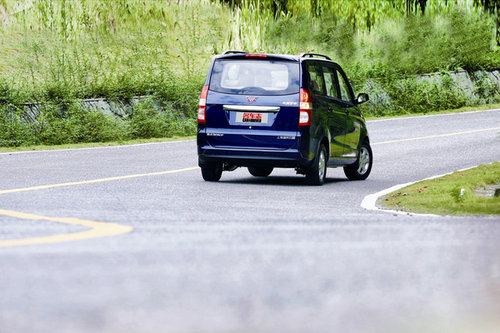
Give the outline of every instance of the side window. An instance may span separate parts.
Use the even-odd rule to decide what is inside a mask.
[[[311,93],[323,95],[325,95],[325,87],[324,83],[323,74],[320,66],[316,64],[310,64],[306,67],[308,68],[309,78],[309,88],[311,91]]]
[[[328,67],[323,67],[324,81],[325,81],[326,95],[330,97],[332,97],[339,98],[338,93],[337,87],[337,83],[335,78],[335,74],[333,69]]]
[[[353,98],[350,91],[349,86],[347,83],[347,79],[341,72],[337,71],[338,75],[339,83],[341,94],[341,99],[345,101],[351,101],[354,99]]]

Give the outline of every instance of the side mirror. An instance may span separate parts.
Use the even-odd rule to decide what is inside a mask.
[[[364,93],[360,93],[357,97],[354,103],[358,105],[366,102],[369,101],[369,98],[368,94]]]

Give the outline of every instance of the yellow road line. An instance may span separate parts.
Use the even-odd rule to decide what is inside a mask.
[[[403,139],[385,141],[381,142],[374,143],[371,145],[378,145],[385,144],[402,142],[419,140],[426,139],[434,138],[451,136],[468,134],[481,132],[497,130],[500,130],[500,127],[495,127],[493,128],[481,129],[477,130],[473,130],[461,132],[450,133],[434,135],[419,137]]]
[[[74,225],[78,225],[90,228],[90,230],[75,233],[65,234],[60,234],[48,236],[23,239],[17,239],[0,241],[0,248],[5,247],[27,245],[44,244],[64,242],[112,236],[128,233],[132,231],[134,227],[113,223],[99,222],[74,218],[67,218],[49,217],[8,210],[0,209],[0,215],[29,220],[41,220],[50,221]]]
[[[52,188],[72,186],[79,185],[106,182],[127,179],[145,177],[163,175],[198,169],[198,167],[192,167],[188,168],[157,172],[141,174],[136,174],[121,176],[81,181],[70,182],[55,184],[44,185],[21,188],[5,190],[0,190],[0,195],[5,194],[13,193],[30,191],[48,189]]]
[[[100,222],[75,218],[67,218],[49,217],[8,210],[0,209],[0,215],[29,220],[40,220],[57,222],[67,224],[84,226],[90,228],[90,230],[75,233],[65,234],[60,234],[48,236],[23,239],[17,239],[0,241],[0,248],[5,247],[26,245],[55,243],[97,238],[110,236],[114,236],[131,232],[134,227],[114,223]],[[4,194],[30,191],[46,189],[104,182],[127,179],[163,175],[198,169],[198,167],[193,167],[181,169],[140,174],[112,177],[83,181],[69,182],[56,184],[36,186],[6,190],[0,190],[0,195]]]

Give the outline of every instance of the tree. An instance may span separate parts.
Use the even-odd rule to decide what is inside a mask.
[[[427,4],[427,0],[405,0],[406,7],[406,11],[407,15],[410,15],[411,13],[415,13],[418,11],[418,7],[420,7],[420,9],[423,16],[425,13],[425,9]]]
[[[252,3],[257,7],[254,7],[259,9],[266,8],[271,8],[272,11],[275,18],[282,12],[286,14],[288,11],[288,0],[222,0],[222,3],[228,4],[230,8],[234,9],[234,7],[241,7],[245,3],[249,4]]]

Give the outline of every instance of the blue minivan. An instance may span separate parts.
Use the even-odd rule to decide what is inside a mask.
[[[342,68],[325,55],[306,53],[299,56],[263,54],[254,54],[238,51],[227,51],[213,58],[200,98],[198,113],[198,128],[197,139],[199,164],[204,181],[219,181],[223,171],[231,171],[239,167],[246,167],[253,176],[266,177],[277,167],[296,169],[297,173],[305,175],[309,184],[322,185],[325,181],[327,167],[343,167],[347,178],[353,180],[365,180],[372,169],[373,158],[369,137],[364,118],[357,106],[368,101],[368,95],[362,93],[355,98],[350,84]]]

